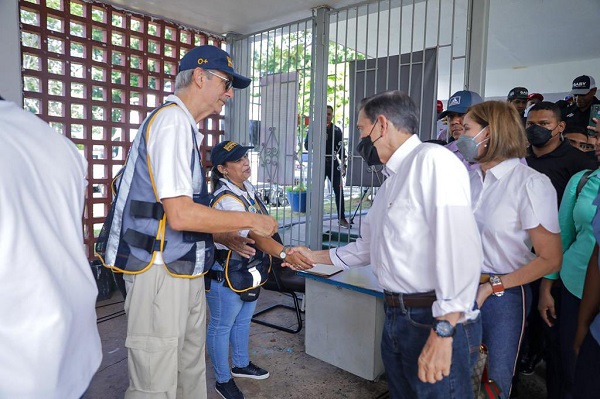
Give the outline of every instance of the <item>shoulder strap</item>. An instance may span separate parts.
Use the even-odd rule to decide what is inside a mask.
[[[588,181],[593,170],[589,169],[582,175],[582,176],[576,188],[576,196],[575,198],[577,199],[581,191]]]

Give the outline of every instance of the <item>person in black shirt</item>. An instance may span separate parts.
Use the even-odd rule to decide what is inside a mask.
[[[558,204],[560,204],[565,189],[570,178],[576,173],[585,169],[597,169],[597,164],[595,160],[570,145],[568,141],[563,139],[562,134],[567,126],[561,119],[561,111],[557,104],[545,101],[535,105],[529,110],[526,126],[527,137],[530,143],[529,153],[526,159],[528,166],[549,177],[557,193]],[[543,322],[539,313],[534,310],[538,308],[539,293],[551,289],[552,280],[543,279],[540,286],[540,279],[530,284],[532,291],[532,311],[528,318],[528,333],[529,348],[528,355],[530,359],[539,356],[545,342],[546,378],[548,398],[553,399],[563,398],[563,384],[559,340],[557,327],[547,327]],[[560,282],[552,288],[552,292],[557,310],[560,299]],[[539,311],[546,312],[546,308]]]
[[[350,229],[351,225],[347,220],[345,216],[345,205],[344,200],[342,174],[345,175],[346,159],[344,147],[342,130],[337,126],[332,123],[334,110],[332,106],[328,105],[327,110],[326,140],[325,157],[325,177],[330,180],[335,197],[336,207],[338,212],[339,226]],[[308,151],[308,134],[304,142],[304,146]]]
[[[508,93],[507,98],[507,102],[509,103],[517,109],[524,125],[526,121],[525,112],[527,106],[528,98],[529,93],[527,88],[523,87],[515,87]]]
[[[527,134],[530,144],[528,157],[526,159],[528,165],[539,172],[547,175],[556,189],[558,202],[560,204],[564,190],[571,176],[584,169],[596,169],[597,165],[593,158],[586,156],[570,145],[568,141],[563,139],[562,134],[566,128],[565,122],[561,121],[561,111],[556,104],[544,101],[531,108],[528,115],[527,124]]]
[[[600,104],[600,100],[596,96],[597,88],[593,76],[583,75],[574,79],[572,83],[572,92],[574,99],[574,103],[563,110],[564,120],[568,129],[583,129],[587,130],[590,114],[591,105],[596,104]]]

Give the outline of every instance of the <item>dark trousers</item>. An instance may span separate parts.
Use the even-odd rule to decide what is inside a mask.
[[[589,331],[580,348],[579,355],[577,359],[576,366],[573,395],[575,399],[600,399],[600,390],[598,387],[598,379],[600,375],[600,346]]]
[[[577,326],[577,319],[581,300],[570,292],[563,286],[561,290],[561,302],[557,320],[559,335],[559,342],[561,354],[563,389],[563,399],[572,399],[574,391],[573,385],[575,374],[576,356],[573,347]]]
[[[527,317],[526,327],[523,339],[521,354],[521,356],[527,356],[531,358],[535,356],[542,357],[544,345],[544,339],[543,328],[544,322],[541,318],[539,312],[537,311],[539,295],[539,290],[541,279],[537,279],[529,284],[531,291],[531,303]]]
[[[548,399],[564,399],[564,392],[565,388],[563,374],[563,368],[561,356],[561,347],[560,343],[558,322],[555,322],[554,326],[550,327],[543,321],[543,338],[545,345],[544,352],[544,359],[546,363],[546,383]],[[562,284],[560,281],[552,287],[551,293],[555,301],[555,307],[557,314],[557,320],[563,317],[561,313],[562,295],[561,296]],[[540,314],[535,307],[535,313]]]
[[[325,177],[329,179],[332,185],[335,197],[336,208],[338,212],[338,219],[345,218],[345,207],[343,191],[343,185],[340,167],[340,164],[336,161],[332,163],[326,162],[325,169]]]

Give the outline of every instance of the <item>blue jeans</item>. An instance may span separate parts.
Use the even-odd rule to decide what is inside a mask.
[[[488,347],[489,377],[495,381],[502,391],[501,398],[508,399],[515,370],[517,357],[521,343],[529,305],[527,298],[531,297],[528,285],[510,288],[506,290],[503,296],[499,297],[492,295],[485,301],[481,309],[482,325],[482,342]]]
[[[206,295],[210,313],[210,319],[207,330],[206,344],[215,372],[217,382],[222,383],[227,382],[231,377],[229,361],[229,347],[231,343],[233,367],[246,367],[250,362],[248,351],[250,323],[255,310],[257,301],[249,302],[242,301],[239,295],[227,287],[224,282],[220,283],[212,279],[211,288]]]
[[[381,344],[382,358],[386,373],[390,395],[392,399],[425,398],[433,399],[440,398],[468,399],[473,397],[471,378],[471,370],[477,359],[481,340],[481,327],[480,318],[463,323],[457,324],[452,346],[452,361],[450,375],[434,384],[421,382],[418,377],[418,358],[430,334],[434,319],[430,308],[414,308],[392,307],[385,305],[385,312],[386,316]]]

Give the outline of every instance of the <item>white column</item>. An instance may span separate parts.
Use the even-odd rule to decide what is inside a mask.
[[[487,58],[490,0],[470,0],[469,9],[469,32],[467,54],[467,68],[465,76],[465,84],[468,90],[474,91],[485,97],[486,68]]]
[[[19,15],[19,7],[18,0],[0,0],[0,25],[1,29],[0,38],[0,69],[2,73],[0,80],[0,94],[4,99],[12,101],[22,106],[22,86],[21,65],[20,42]]]

